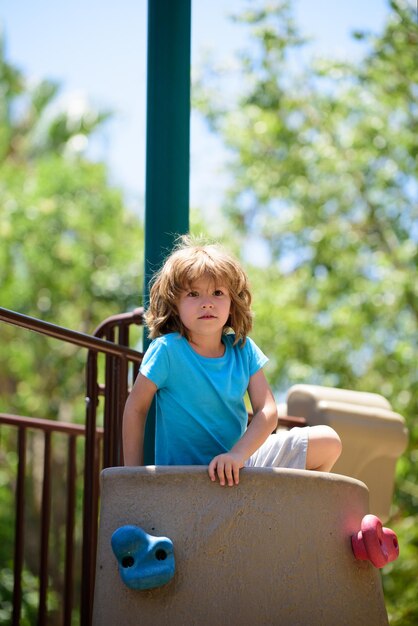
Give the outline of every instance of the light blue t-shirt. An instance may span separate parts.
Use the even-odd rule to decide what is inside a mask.
[[[150,345],[145,355],[140,369],[141,373],[159,387],[156,396],[156,428],[155,461],[157,465],[207,465],[214,456],[229,451],[245,431],[247,423],[247,411],[244,400],[250,377],[266,364],[268,359],[250,338],[233,346],[235,335],[223,335],[222,340],[225,346],[225,354],[219,358],[206,358],[195,352],[187,340],[178,333],[170,333],[155,339]]]

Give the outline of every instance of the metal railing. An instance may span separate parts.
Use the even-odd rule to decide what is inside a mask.
[[[64,574],[62,615],[63,613],[63,626],[71,626],[73,608],[74,586],[74,557],[75,547],[74,543],[77,466],[76,455],[77,438],[84,438],[85,432],[84,426],[80,425],[0,413],[0,425],[13,427],[17,432],[17,455],[18,459],[15,488],[15,512],[13,570],[14,579],[12,625],[18,626],[20,622],[22,603],[22,574],[24,561],[25,533],[26,459],[28,434],[32,431],[42,432],[44,441],[39,546],[39,577],[38,624],[45,624],[47,620],[47,606],[49,559],[50,554],[49,537],[51,518],[51,502],[52,498],[51,487],[51,465],[53,445],[53,436],[59,434],[66,436],[67,440],[65,497],[66,503]],[[103,436],[103,429],[97,428],[95,438],[95,476],[99,475],[101,465],[100,458],[100,447]]]
[[[48,580],[48,543],[50,512],[50,484],[51,436],[53,432],[66,432],[68,436],[68,475],[70,479],[67,489],[67,509],[64,626],[71,624],[72,600],[72,546],[71,539],[74,511],[73,473],[75,469],[75,438],[85,436],[83,484],[82,565],[80,620],[81,626],[90,626],[92,613],[96,555],[100,468],[123,464],[121,441],[122,414],[128,391],[128,382],[131,372],[133,380],[137,373],[143,354],[129,347],[129,328],[132,324],[141,325],[143,310],[137,308],[134,312],[114,316],[108,319],[97,328],[93,336],[68,329],[2,308],[0,308],[0,321],[57,339],[88,350],[86,372],[86,411],[85,426],[4,414],[0,414],[0,423],[18,428],[18,466],[16,482],[16,508],[14,562],[13,626],[19,626],[22,594],[21,578],[23,563],[24,509],[24,494],[26,435],[28,428],[44,431],[44,450],[41,516],[40,561],[40,576],[38,622],[40,626],[47,623],[46,604]],[[105,385],[98,383],[98,355],[105,355]],[[97,411],[100,397],[103,397],[103,429],[97,429]],[[102,438],[103,442],[101,455],[98,443]]]

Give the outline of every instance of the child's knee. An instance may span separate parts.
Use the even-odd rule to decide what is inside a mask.
[[[307,469],[316,469],[325,471],[329,471],[338,459],[341,454],[342,448],[341,440],[337,432],[332,428],[326,425],[310,426],[309,433],[309,439],[307,459]]]
[[[338,434],[331,426],[324,425],[320,427],[322,428],[324,433],[323,435],[325,444],[330,453],[330,457],[334,458],[334,464],[340,456],[342,451],[342,443],[340,438]]]

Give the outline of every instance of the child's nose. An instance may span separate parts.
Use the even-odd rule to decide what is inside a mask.
[[[213,308],[213,304],[211,300],[209,298],[205,298],[202,303],[202,308],[206,309],[207,308]]]

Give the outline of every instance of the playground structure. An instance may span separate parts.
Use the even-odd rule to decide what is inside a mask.
[[[102,479],[102,502],[93,626],[109,626],[118,622],[128,626],[134,626],[141,615],[141,624],[166,626],[224,624],[308,624],[315,626],[336,624],[381,625],[387,623],[379,574],[371,564],[355,560],[350,545],[350,536],[358,530],[361,518],[367,511],[367,489],[356,480],[330,474],[282,469],[245,469],[239,487],[223,488],[209,481],[204,468],[115,468],[104,471]],[[116,560],[110,548],[111,535],[117,527],[134,522],[151,533],[166,535],[173,541],[176,560],[176,575],[166,586],[146,591],[129,590],[120,579]]]
[[[370,489],[370,507],[366,486],[354,478],[299,471],[296,484],[294,470],[276,470],[261,476],[249,468],[244,470],[240,487],[216,491],[202,468],[183,468],[175,480],[176,490],[181,480],[185,482],[184,497],[170,495],[172,476],[165,476],[163,468],[109,469],[103,473],[102,509],[97,570],[96,607],[111,579],[116,582],[113,591],[118,601],[129,596],[129,610],[139,610],[144,597],[153,597],[153,607],[169,593],[177,592],[179,577],[183,585],[188,566],[183,557],[182,540],[192,527],[197,529],[200,542],[198,554],[204,557],[201,522],[207,497],[216,497],[208,510],[212,510],[212,526],[216,523],[213,511],[220,497],[241,498],[241,503],[232,515],[228,533],[236,526],[234,562],[238,555],[252,546],[254,557],[244,562],[252,577],[248,591],[241,589],[243,601],[259,587],[254,579],[261,556],[254,541],[255,529],[267,531],[263,541],[272,535],[265,522],[277,514],[275,541],[294,547],[296,557],[275,559],[275,567],[286,564],[287,580],[306,579],[307,571],[299,558],[299,554],[315,554],[315,562],[320,564],[318,575],[323,584],[322,597],[330,599],[333,595],[332,581],[342,580],[341,565],[348,566],[344,585],[350,586],[354,572],[359,572],[371,595],[375,612],[370,624],[386,623],[372,620],[385,613],[379,575],[370,562],[358,561],[353,557],[350,541],[360,531],[363,517],[372,511],[386,521],[389,514],[396,460],[406,447],[407,434],[403,418],[392,410],[383,396],[306,385],[290,388],[286,407],[280,407],[279,428],[318,423],[330,423],[339,433],[343,441],[343,453],[334,471],[365,481]],[[81,605],[81,624],[91,624],[95,575],[98,501],[99,492],[98,473],[100,467],[110,468],[121,464],[120,426],[129,377],[137,372],[143,355],[129,347],[129,326],[142,323],[142,310],[112,317],[99,326],[93,337],[0,308],[0,320],[88,349],[86,375],[86,429],[80,426],[1,414],[0,423],[17,427],[19,460],[16,488],[13,618],[12,624],[18,626],[23,587],[21,578],[24,546],[25,454],[26,431],[35,428],[45,432],[44,483],[42,487],[41,557],[38,624],[47,624],[48,561],[51,556],[46,531],[51,517],[51,493],[49,472],[54,430],[69,432],[68,482],[64,610],[64,624],[70,626],[73,605],[74,517],[74,437],[86,435],[85,449]],[[110,545],[111,536],[118,526],[133,524],[156,536],[166,536],[174,542],[176,573],[172,582],[158,590],[132,592],[122,584],[118,575],[118,564]],[[155,520],[159,514],[159,503],[175,499],[176,507],[180,507],[185,530],[180,532],[163,518],[156,524],[143,519],[149,504],[143,497],[143,482],[151,479],[155,493],[150,499],[149,515]],[[129,493],[122,507],[119,501],[111,519],[114,494],[109,485],[118,485],[128,470]],[[225,567],[224,542],[211,555],[212,567],[217,553],[221,570]],[[105,354],[104,383],[99,381],[97,362],[99,353]],[[338,561],[339,569],[336,579],[320,572],[333,568]],[[202,484],[202,503],[187,508],[200,489]],[[250,516],[245,516],[246,534],[243,538],[241,522],[248,503]],[[282,504],[288,498],[293,504],[284,517]],[[271,481],[270,490],[265,486],[259,491],[257,480]],[[321,497],[312,501],[309,494],[314,485]],[[281,555],[284,547],[272,543],[271,547]],[[103,429],[96,428],[101,411],[103,415]],[[347,598],[337,595],[348,612]],[[303,596],[310,593],[308,588],[297,587]],[[291,578],[288,565],[295,562],[295,568]],[[277,534],[283,524],[288,534]],[[297,532],[291,541],[292,528]],[[328,537],[332,542],[322,546]],[[112,596],[105,594],[105,603]],[[244,543],[236,545],[240,537]]]
[[[128,626],[136,624],[139,614],[143,625],[167,625],[228,623],[251,624],[305,624],[327,626],[337,623],[376,626],[388,623],[378,568],[397,557],[398,549],[396,537],[381,525],[369,512],[376,512],[388,519],[396,460],[406,447],[407,435],[403,418],[392,410],[383,396],[305,385],[291,388],[288,395],[288,410],[294,410],[310,424],[330,423],[343,439],[343,453],[333,474],[295,470],[245,468],[238,487],[224,488],[209,481],[204,467],[176,467],[112,468],[102,472],[102,499],[97,561],[93,626],[110,626],[120,619]],[[172,541],[177,572],[154,585],[132,588],[125,579],[134,574],[128,570],[135,565],[136,549],[133,544],[111,551],[112,537],[127,525]],[[362,538],[371,532],[373,536],[372,554],[368,555]],[[353,476],[361,476],[368,481],[369,488]],[[155,567],[164,570],[164,563],[155,562]],[[143,575],[148,576],[149,560]],[[137,567],[141,579],[140,562]]]
[[[385,521],[389,515],[396,460],[406,446],[406,433],[402,417],[396,414],[381,396],[320,388],[291,389],[282,423],[291,424],[293,416],[303,418],[306,424],[326,423],[332,425],[343,439],[343,454],[332,475],[283,470],[244,470],[240,487],[231,491],[210,483],[203,468],[153,468],[152,463],[152,418],[147,433],[148,468],[124,469],[105,469],[102,478],[102,509],[98,548],[94,618],[95,626],[137,623],[140,614],[142,624],[202,624],[227,621],[243,624],[334,624],[336,615],[342,616],[340,623],[387,624],[379,573],[369,562],[355,560],[350,541],[360,530],[363,517],[372,511]],[[149,4],[145,293],[151,273],[171,247],[175,235],[188,231],[190,10],[190,0],[152,0]],[[81,625],[91,625],[95,568],[98,495],[97,468],[121,465],[120,430],[121,411],[128,389],[128,362],[137,372],[142,355],[128,348],[130,342],[125,328],[116,339],[113,320],[106,322],[94,338],[61,329],[55,334],[54,326],[9,313],[0,319],[88,348],[83,544]],[[160,588],[142,591],[128,590],[119,577],[117,561],[111,549],[111,536],[123,524],[133,524],[156,536],[167,536],[173,543],[177,569],[171,581]],[[24,492],[18,477],[16,510],[15,581],[13,624],[18,626],[21,595],[22,553],[18,530],[22,525]],[[47,624],[46,598],[48,562],[48,532],[42,532],[43,578],[40,595],[39,624]],[[96,415],[100,394],[105,396],[102,462],[98,461]],[[106,353],[106,380],[103,387],[97,383],[97,353]],[[65,624],[71,624],[71,594],[69,590]],[[42,508],[48,520],[48,488],[45,488]],[[3,422],[18,424],[19,436],[24,423],[3,415]],[[24,449],[24,437],[20,438],[19,449]]]
[[[342,442],[343,452],[333,468],[333,473],[354,477],[367,485],[370,492],[370,511],[385,522],[389,517],[394,485],[396,462],[406,448],[408,437],[403,417],[393,411],[388,401],[380,394],[360,392],[309,385],[295,385],[288,392],[286,410],[289,415],[305,417],[307,425],[327,424],[337,430]]]

